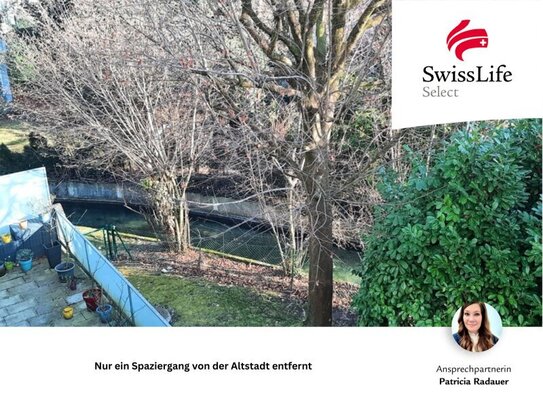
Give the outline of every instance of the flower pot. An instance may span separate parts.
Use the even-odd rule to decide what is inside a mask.
[[[60,283],[61,282],[66,282],[70,280],[74,275],[74,270],[75,266],[74,263],[68,262],[61,262],[61,263],[54,267],[54,268],[58,275]]]
[[[66,319],[70,319],[73,317],[73,313],[74,311],[73,307],[68,306],[63,309],[63,317]]]
[[[61,251],[61,246],[59,242],[55,241],[50,244],[46,245],[44,245],[46,256],[48,260],[49,266],[50,268],[54,268],[61,263],[62,254]]]
[[[111,321],[112,306],[109,304],[105,304],[96,308],[96,312],[98,313],[100,320],[103,323],[107,323]]]
[[[83,300],[85,301],[87,308],[87,310],[94,312],[98,306],[99,303],[101,299],[101,289],[97,288],[93,288],[95,289],[90,289],[83,292]]]
[[[21,260],[19,261],[19,265],[22,271],[24,272],[28,272],[32,267],[32,258],[31,258],[27,260]]]
[[[0,277],[3,277],[7,272],[7,271],[4,265],[4,262],[0,262]]]

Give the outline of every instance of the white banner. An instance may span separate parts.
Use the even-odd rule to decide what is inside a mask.
[[[480,0],[461,1],[393,0],[392,113],[392,125],[394,129],[452,122],[539,117],[543,115],[542,46],[543,31],[541,21],[543,14],[543,1],[511,0],[498,1]]]
[[[465,401],[470,405],[509,406],[527,400],[539,404],[543,331],[539,328],[506,328],[499,343],[493,349],[480,353],[467,352],[456,345],[448,328],[173,328],[74,329],[76,328],[35,328],[37,329],[5,328],[0,330],[4,351],[1,355],[2,404],[8,406],[29,406],[57,403],[61,400],[83,407],[93,407],[98,403],[107,406],[267,406],[404,406],[457,406]]]

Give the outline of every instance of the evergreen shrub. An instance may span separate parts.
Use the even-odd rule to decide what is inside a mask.
[[[404,182],[399,182],[394,175],[384,174],[380,189],[384,203],[375,209],[375,225],[365,240],[366,245],[361,268],[354,272],[361,277],[360,290],[353,303],[359,314],[359,324],[363,326],[449,326],[454,312],[466,301],[484,301],[495,307],[500,314],[505,326],[541,326],[541,120],[517,120],[501,128],[492,128],[483,123],[471,131],[455,134],[435,156],[429,169],[423,160],[411,157],[411,173]]]

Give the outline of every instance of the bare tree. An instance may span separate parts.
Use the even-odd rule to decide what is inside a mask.
[[[114,175],[117,179],[137,183],[148,192],[151,211],[146,216],[166,237],[172,248],[181,251],[189,246],[189,227],[187,209],[186,190],[197,165],[208,145],[210,132],[206,129],[207,113],[203,88],[187,81],[180,71],[173,72],[168,65],[156,63],[165,57],[164,50],[134,30],[122,30],[128,18],[136,26],[141,15],[108,13],[100,2],[82,1],[73,7],[61,27],[49,20],[46,10],[42,10],[40,37],[28,38],[18,47],[27,65],[33,67],[27,83],[18,88],[18,102],[45,130],[57,149],[62,150],[65,161],[80,167],[89,166]]]
[[[309,227],[309,303],[308,324],[322,326],[332,324],[333,263],[332,258],[335,190],[334,181],[341,180],[342,189],[348,188],[361,174],[351,172],[347,178],[344,173],[334,178],[334,157],[335,153],[334,126],[350,101],[347,91],[353,81],[351,61],[358,51],[363,35],[373,30],[389,13],[387,0],[350,1],[342,0],[222,1],[210,1],[201,7],[182,3],[183,13],[192,32],[195,45],[190,57],[194,64],[190,71],[208,77],[232,110],[250,116],[243,124],[247,132],[256,135],[259,140],[257,144],[276,159],[286,178],[298,180],[306,198],[305,206]],[[275,132],[259,112],[270,111],[270,96],[278,107],[283,103],[295,105],[300,131]],[[371,158],[367,156],[360,168],[368,168]],[[243,90],[244,98],[232,97],[239,94],[239,89]]]
[[[202,136],[202,131],[186,131],[188,122],[191,129],[199,129],[205,122],[205,109],[186,97],[190,91],[205,96],[205,103],[221,131],[232,134],[229,139],[238,141],[223,155],[238,163],[229,167],[251,173],[253,191],[260,192],[266,202],[274,203],[269,174],[282,174],[288,210],[290,237],[296,236],[295,218],[307,223],[309,270],[309,325],[328,325],[332,324],[333,266],[332,251],[335,235],[345,240],[359,233],[359,215],[367,197],[362,198],[367,175],[395,138],[386,125],[376,125],[372,122],[364,140],[354,140],[342,127],[349,127],[358,110],[368,111],[367,98],[375,97],[371,104],[380,112],[388,110],[388,84],[375,78],[388,76],[374,71],[374,58],[382,54],[381,46],[388,33],[389,2],[385,0],[258,0],[183,2],[171,0],[149,1],[122,0],[114,3],[98,2],[94,8],[82,1],[73,12],[78,18],[64,23],[47,46],[44,78],[55,78],[45,84],[33,83],[41,97],[31,105],[48,108],[35,110],[54,112],[50,116],[65,135],[68,127],[89,132],[79,142],[81,146],[103,147],[119,145],[120,133],[130,146],[140,145],[133,135],[137,131],[152,135],[151,139],[161,139],[164,129],[177,128],[181,134]],[[128,161],[126,170],[135,170],[140,179],[151,179],[157,197],[174,196],[166,185],[179,175],[180,167],[155,165],[155,144],[146,151],[121,156],[136,158]],[[179,111],[192,112],[192,119],[171,120]],[[349,223],[352,231],[340,234],[336,232]],[[197,148],[189,161],[193,164],[202,148]],[[133,85],[125,92],[115,91],[128,83]],[[86,71],[84,80],[70,72]],[[86,27],[73,28],[82,19],[87,22]],[[92,90],[96,82],[110,85]],[[121,75],[128,73],[133,76],[126,82]],[[64,99],[60,100],[55,94],[60,88]],[[159,87],[162,92],[160,98],[154,98]],[[166,203],[165,209],[175,207],[175,203]],[[36,46],[37,56],[45,53]],[[102,120],[113,112],[106,124]],[[71,69],[75,59],[79,65]],[[157,83],[169,83],[162,88]]]

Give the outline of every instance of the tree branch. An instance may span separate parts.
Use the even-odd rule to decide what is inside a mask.
[[[341,71],[340,67],[345,63],[345,60],[366,30],[379,24],[384,19],[384,14],[380,13],[374,14],[377,10],[387,2],[387,0],[371,0],[370,2],[355,24],[348,37],[334,61],[333,70],[337,70]]]
[[[243,25],[247,28],[248,23],[250,18],[255,25],[258,29],[267,35],[271,38],[275,36],[286,46],[298,62],[301,56],[301,52],[300,47],[296,45],[294,41],[270,28],[260,19],[254,10],[252,6],[252,0],[242,0],[242,13],[240,19]],[[262,41],[257,41],[257,43],[262,43]]]

